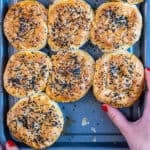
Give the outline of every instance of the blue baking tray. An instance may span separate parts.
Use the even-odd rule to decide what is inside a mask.
[[[64,104],[60,103],[60,106],[63,112],[65,119],[65,124],[64,131],[62,135],[59,139],[52,147],[47,149],[54,150],[72,150],[76,149],[83,150],[125,150],[129,148],[124,138],[119,131],[100,108],[100,103],[95,100],[91,89],[84,98],[77,102],[73,103]],[[20,149],[31,149],[18,141],[11,136],[6,125],[6,115],[9,109],[18,100],[8,95],[3,88],[3,84],[2,79],[3,72],[8,59],[15,51],[8,43],[3,33],[3,20],[6,12],[11,5],[17,2],[17,0],[0,0],[0,78],[1,76],[0,85],[0,143],[4,144],[8,139],[14,140],[14,142],[18,145]],[[150,1],[148,0],[138,6],[143,16],[143,23],[144,23],[142,35],[140,41],[130,48],[129,52],[133,53],[137,56],[142,60],[145,67],[150,67],[150,21],[148,18],[150,18],[150,13],[147,12],[150,7]],[[120,109],[128,119],[132,121],[137,120],[141,116],[143,108],[144,96],[141,96],[140,101],[130,108]],[[99,58],[102,54],[96,46],[92,45],[90,41],[89,41],[81,48],[86,51],[93,56],[95,60]],[[87,0],[94,10],[105,1],[103,0]],[[48,9],[48,5],[52,3],[52,0],[40,0],[41,4],[42,2]],[[42,51],[52,55],[53,53],[47,45]]]

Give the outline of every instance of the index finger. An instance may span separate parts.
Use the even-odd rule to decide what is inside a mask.
[[[149,91],[150,89],[150,68],[146,68],[148,69],[145,69],[145,77],[147,88]]]
[[[145,69],[145,78],[148,92],[147,90],[145,100],[145,106],[143,116],[147,121],[147,119],[150,120],[150,114],[149,116],[150,110],[150,69]]]
[[[5,149],[8,150],[19,150],[19,149],[13,141],[9,140],[8,140],[5,145]]]

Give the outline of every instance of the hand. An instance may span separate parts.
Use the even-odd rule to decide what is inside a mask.
[[[146,69],[145,72],[145,76],[147,84],[147,90],[145,104],[145,108],[143,114],[141,118],[135,122],[130,122],[125,118],[121,112],[114,108],[106,104],[104,104],[103,103],[102,108],[107,114],[113,122],[119,129],[126,139],[129,146],[131,150],[150,150],[150,69]]]
[[[19,149],[13,141],[9,140],[8,140],[5,145],[5,150],[19,150]],[[0,150],[4,150],[4,148],[1,144],[0,146]]]

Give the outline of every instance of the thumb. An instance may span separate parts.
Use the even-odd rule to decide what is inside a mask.
[[[118,127],[122,134],[126,137],[127,134],[128,136],[131,132],[130,133],[131,129],[131,122],[128,121],[123,115],[120,111],[106,104],[104,104],[103,103],[102,108],[107,114],[114,124]]]

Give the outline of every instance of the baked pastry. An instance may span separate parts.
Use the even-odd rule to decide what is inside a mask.
[[[112,2],[117,1],[121,1],[126,2],[130,4],[138,4],[143,2],[145,0],[108,0]]]
[[[50,75],[46,89],[46,92],[49,97],[54,100],[58,102],[71,102],[76,101],[83,97],[87,92],[91,86],[92,84],[93,76],[94,74],[95,62],[91,56],[87,53],[81,50],[71,51],[67,50],[69,51],[61,51],[51,57],[52,65],[52,72]]]
[[[30,0],[26,0],[17,3],[10,8],[7,13],[4,20],[4,32],[8,40],[11,44],[12,46],[18,50],[39,50],[43,48],[46,45],[47,41],[47,11],[45,7],[43,5],[36,1]]]
[[[128,3],[133,4],[137,4],[143,2],[145,0],[127,0]]]
[[[144,69],[142,64],[138,58],[134,55],[127,52],[119,52],[115,53],[105,54],[96,62],[96,69],[94,77],[93,86],[93,90],[94,94],[98,101],[109,104],[110,105],[117,108],[128,107],[132,105],[137,101],[143,90],[144,80]]]
[[[37,94],[37,93],[27,97],[23,98],[14,105],[9,111],[7,115],[7,125],[11,133],[15,138],[31,147],[35,149],[43,149],[47,147],[52,145],[59,137],[63,129],[64,119],[63,120],[63,115],[58,105],[54,101],[50,100],[48,96],[46,94],[42,93]]]
[[[47,10],[44,5],[43,5],[39,2],[35,0],[24,0],[19,2],[18,2],[12,6],[11,7],[8,11],[9,14],[12,15],[14,16],[12,17],[22,17],[22,15],[26,15],[31,17],[32,16],[36,16],[42,19],[46,22],[47,22]]]
[[[48,39],[48,43],[52,50],[57,51],[71,49],[77,49],[83,45],[89,38],[91,23],[93,19],[93,12],[90,6],[85,1],[79,0],[57,0],[59,1],[55,1],[55,3],[49,7],[48,18],[48,28],[49,34]]]
[[[9,60],[5,69],[4,76],[3,75],[4,81],[4,86],[7,92],[11,95],[15,97],[21,98],[22,97],[27,96],[31,94],[36,91],[41,91],[45,90],[46,85],[49,75],[51,67],[51,63],[50,59],[45,53],[38,51],[21,51],[17,53],[13,54]]]
[[[121,2],[109,2],[103,4],[97,9],[94,21],[93,22],[91,30],[91,39],[92,43],[96,45],[100,48],[102,52],[111,52],[121,50],[126,50],[136,42],[139,40],[141,34],[142,24],[142,17],[139,11],[135,5],[131,5],[127,3]]]

